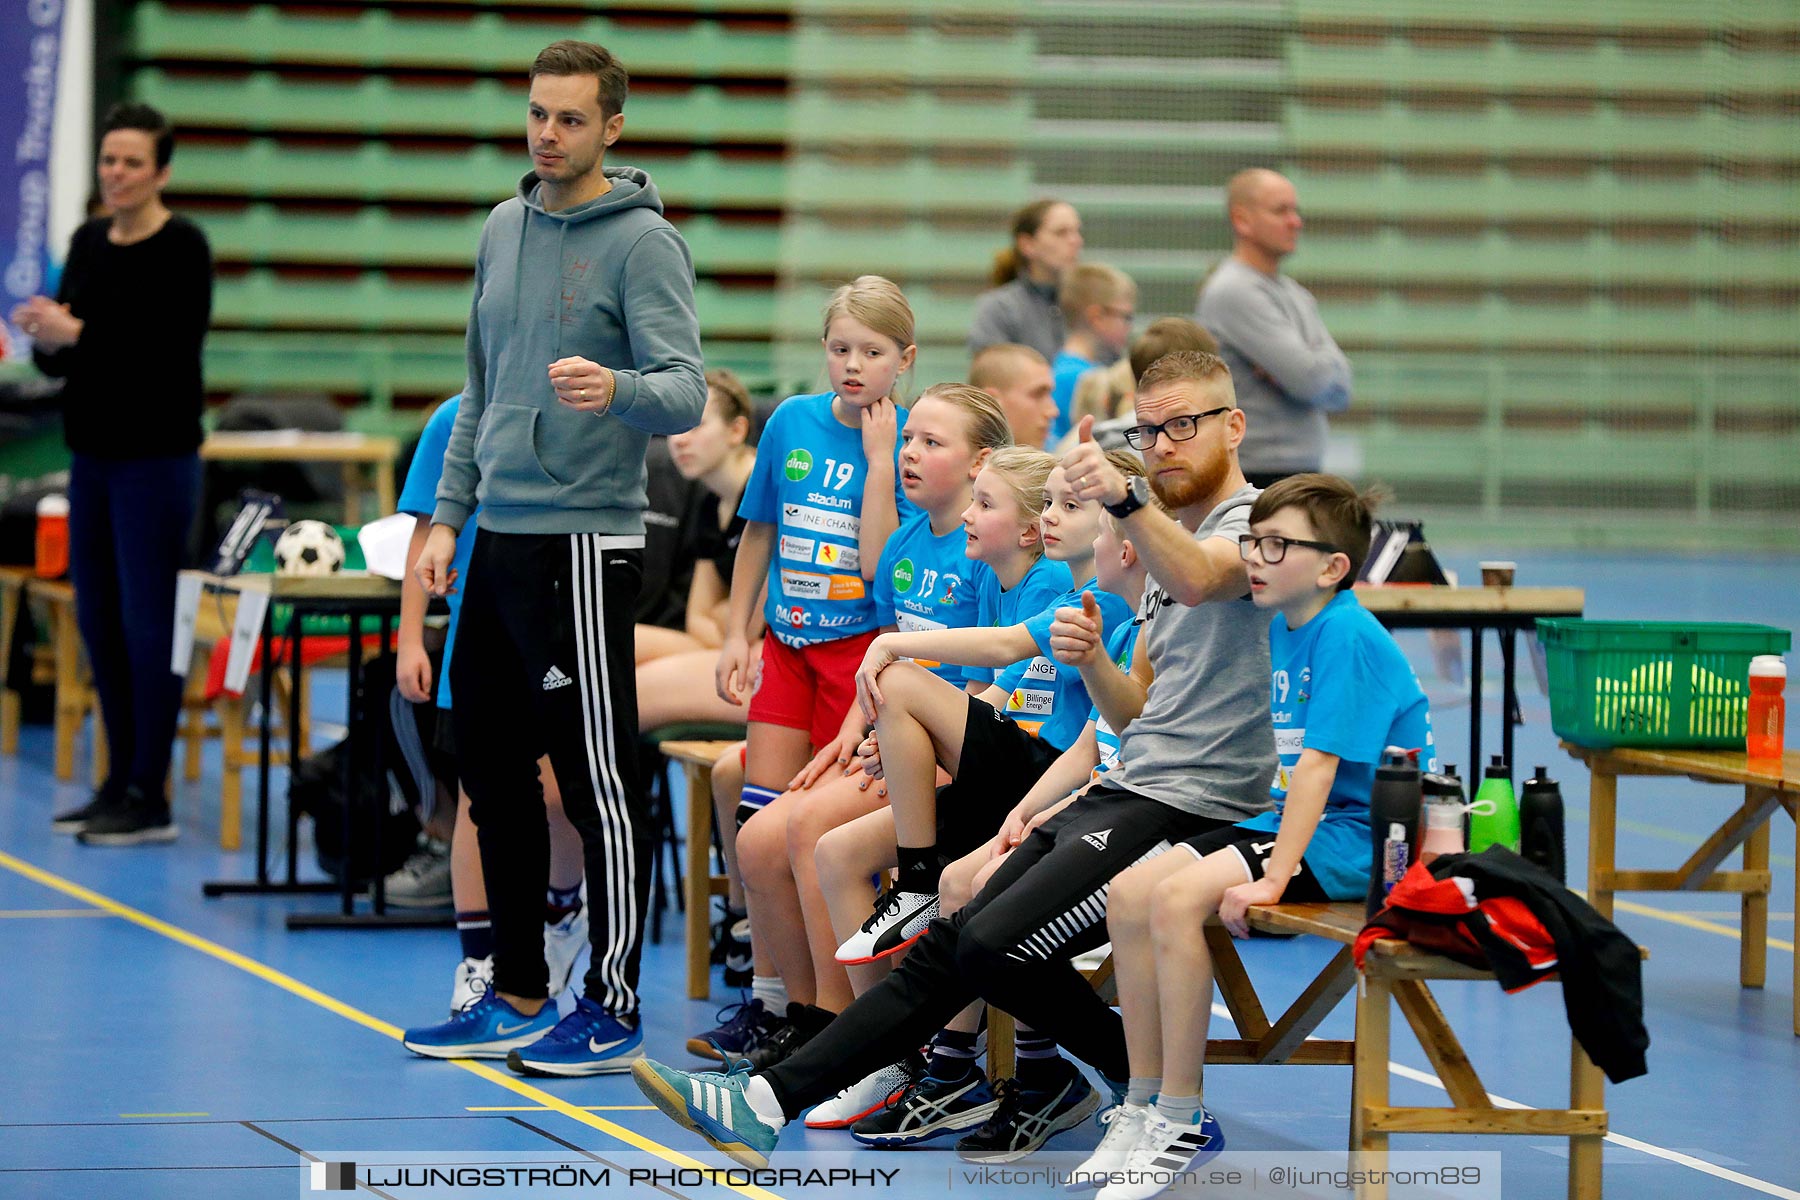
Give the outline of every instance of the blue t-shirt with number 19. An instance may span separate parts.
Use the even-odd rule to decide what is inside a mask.
[[[1350,900],[1366,894],[1371,866],[1369,808],[1374,772],[1387,746],[1418,750],[1427,770],[1435,769],[1435,748],[1426,696],[1405,656],[1376,618],[1363,609],[1352,591],[1342,591],[1308,623],[1292,631],[1278,612],[1270,623],[1272,717],[1280,766],[1270,792],[1279,804],[1285,802],[1293,773],[1304,748],[1335,755],[1340,759],[1324,813],[1302,858],[1330,899]],[[1279,831],[1280,808],[1240,823],[1242,828]]]
[[[756,463],[738,509],[742,518],[775,526],[764,615],[771,633],[787,645],[798,647],[840,639],[875,630],[878,625],[873,597],[861,574],[859,542],[866,465],[860,429],[846,426],[832,414],[832,393],[789,397],[772,414],[759,441]],[[902,523],[916,510],[900,489],[897,439],[895,453],[895,504]],[[897,408],[897,421],[904,426],[908,410]]]

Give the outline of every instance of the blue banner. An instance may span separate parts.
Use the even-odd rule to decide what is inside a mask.
[[[9,322],[15,305],[44,291],[48,261],[47,240],[50,203],[49,167],[64,0],[0,0],[0,153],[0,336],[7,359],[24,354],[29,345]]]

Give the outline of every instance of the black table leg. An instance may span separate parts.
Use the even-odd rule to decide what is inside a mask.
[[[256,878],[251,881],[215,881],[203,883],[204,897],[247,894],[316,894],[336,890],[331,882],[299,882],[297,876],[297,814],[290,803],[286,805],[288,834],[287,872],[285,882],[270,881],[267,857],[270,837],[273,695],[273,678],[279,667],[273,660],[273,603],[264,612],[260,637],[261,663],[256,854]],[[294,614],[290,631],[290,667],[292,684],[289,707],[289,734],[290,782],[297,759],[297,741],[299,694],[299,614]]]
[[[1482,752],[1483,691],[1484,681],[1483,642],[1484,628],[1478,623],[1471,623],[1470,718],[1470,762],[1465,770],[1464,778],[1472,792],[1478,784],[1483,764]]]
[[[1517,765],[1514,758],[1514,726],[1523,723],[1519,708],[1516,680],[1516,629],[1512,624],[1498,628],[1503,662],[1502,740],[1505,759],[1517,778]]]

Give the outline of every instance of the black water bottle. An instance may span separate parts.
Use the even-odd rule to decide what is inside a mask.
[[[1520,795],[1521,853],[1529,861],[1543,869],[1560,883],[1566,883],[1566,865],[1564,808],[1559,785],[1548,777],[1547,768],[1541,765],[1536,767],[1533,777],[1525,781]]]
[[[1370,797],[1370,817],[1372,836],[1372,859],[1371,882],[1367,900],[1367,913],[1372,916],[1384,905],[1389,891],[1397,884],[1417,855],[1421,809],[1421,773],[1404,751],[1389,748],[1375,774]]]

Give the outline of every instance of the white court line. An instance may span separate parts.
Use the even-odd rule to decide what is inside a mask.
[[[1665,1160],[1782,1200],[1800,1200],[1800,1192],[1739,1172],[1707,1162],[1696,1157],[1616,1133],[1608,1133],[1603,1140]],[[1445,1086],[1435,1075],[1389,1060],[1388,1067],[1392,1074],[1445,1091]],[[1487,1097],[1496,1107],[1523,1110],[1534,1107],[1489,1092]],[[1232,1016],[1223,1004],[1215,1003],[1211,1007],[1214,1015],[1230,1022]]]

